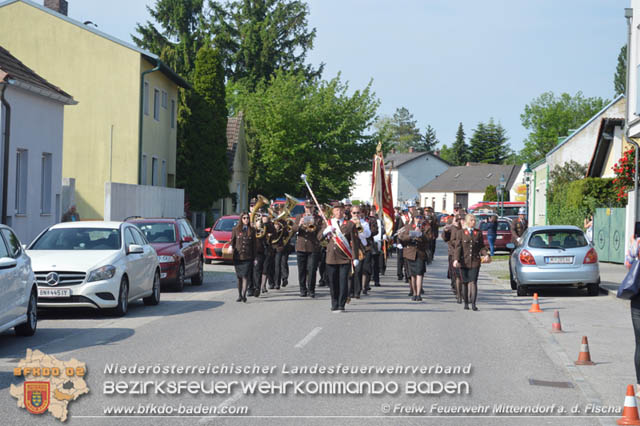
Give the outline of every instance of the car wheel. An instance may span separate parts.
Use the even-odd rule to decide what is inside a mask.
[[[123,276],[120,285],[119,289],[118,302],[117,306],[110,311],[112,315],[121,317],[126,315],[128,311],[128,297],[129,287],[127,278]]]
[[[593,284],[589,284],[587,289],[589,297],[590,296],[598,296],[600,290],[598,282]]]
[[[514,290],[516,290],[518,286],[517,287],[517,283],[514,278],[511,267],[510,260],[509,263],[509,273],[511,289]]]
[[[154,279],[152,289],[152,293],[150,296],[143,298],[144,305],[158,305],[160,301],[160,276],[157,270],[154,275]]]
[[[523,296],[527,296],[528,294],[528,288],[524,286],[517,286],[517,296],[521,297]]]
[[[205,259],[205,264],[211,264],[212,262],[212,260],[210,259]]]
[[[15,327],[15,333],[20,336],[33,336],[36,330],[37,326],[37,293],[35,289],[33,289],[30,296],[28,305],[27,314],[27,320],[26,322]]]
[[[185,273],[184,264],[181,262],[177,273],[176,280],[173,287],[174,291],[181,292],[183,291],[185,278]]]
[[[195,275],[191,277],[191,284],[197,286],[199,286],[203,284],[203,263],[200,259],[198,267],[198,271]]]

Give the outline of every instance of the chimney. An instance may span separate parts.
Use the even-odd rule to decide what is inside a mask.
[[[44,6],[66,16],[67,16],[68,12],[68,4],[67,0],[44,0]]]
[[[409,147],[409,153],[413,153],[414,152],[414,148],[413,147]]]

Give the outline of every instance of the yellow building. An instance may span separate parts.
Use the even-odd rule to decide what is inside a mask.
[[[28,0],[9,0],[0,3],[0,39],[4,47],[27,63],[43,77],[73,94],[79,105],[65,112],[63,147],[63,177],[75,179],[75,201],[82,219],[102,219],[104,215],[105,193],[105,182],[113,182],[174,187],[176,177],[176,122],[178,99],[178,87],[189,88],[188,84],[153,54],[66,16],[67,4],[66,0],[45,0],[46,7]]]

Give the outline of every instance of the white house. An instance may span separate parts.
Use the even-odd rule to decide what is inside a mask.
[[[449,168],[449,164],[436,155],[424,152],[418,152],[398,153],[392,152],[385,156],[385,171],[390,175],[394,207],[410,199],[416,200],[419,196],[419,188],[443,173]],[[371,201],[372,171],[356,173],[350,195],[350,200]]]
[[[451,167],[435,179],[419,189],[421,206],[431,206],[436,211],[452,213],[455,203],[460,202],[465,209],[483,200],[486,187],[490,185],[498,187],[502,178],[504,178],[505,186],[510,193],[510,200],[516,200],[517,185],[522,182],[522,175],[524,168],[520,165],[499,165],[475,163],[471,163],[464,166]]]
[[[23,243],[28,243],[43,229],[59,221],[61,213],[62,162],[64,106],[77,104],[72,96],[45,80],[0,46],[0,96],[2,106],[0,116],[0,171],[0,186],[2,193],[0,200],[0,210],[2,214],[2,223],[12,226]]]

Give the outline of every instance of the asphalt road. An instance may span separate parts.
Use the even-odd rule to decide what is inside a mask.
[[[236,303],[235,279],[230,265],[206,265],[205,285],[198,287],[187,286],[182,293],[162,293],[161,305],[146,308],[141,302],[133,303],[127,318],[110,318],[93,311],[42,312],[36,336],[20,339],[11,332],[0,333],[0,423],[10,425],[59,424],[50,414],[36,417],[16,407],[16,400],[9,395],[9,385],[23,383],[11,373],[28,348],[38,349],[61,360],[75,358],[87,364],[89,393],[70,403],[68,425],[172,425],[179,424],[240,425],[411,425],[415,424],[452,425],[540,424],[585,425],[613,424],[619,416],[614,413],[598,418],[587,414],[588,405],[620,408],[624,398],[624,385],[634,378],[628,364],[633,355],[629,338],[628,309],[611,298],[555,292],[543,298],[544,315],[534,318],[526,312],[531,300],[516,297],[510,289],[483,272],[480,283],[479,312],[465,311],[455,301],[446,278],[446,254],[444,245],[440,240],[437,258],[427,271],[424,302],[412,302],[407,296],[407,284],[397,281],[395,271],[396,258],[392,258],[386,275],[370,295],[350,302],[345,313],[331,313],[327,286],[317,290],[317,299],[299,298],[294,255],[290,260],[290,285],[244,303]],[[229,394],[133,395],[106,395],[105,382],[163,381],[244,382],[248,383],[298,381],[310,386],[302,396],[289,387],[287,394],[246,395],[236,387]],[[104,414],[111,406],[145,406],[149,404],[180,406],[247,407],[248,413],[241,416],[172,415],[120,416]],[[106,366],[114,364],[125,366],[220,366],[265,366],[267,371],[244,374],[152,374],[145,375],[107,374]],[[611,348],[612,354],[624,347],[622,361],[612,356],[593,367],[574,367],[573,363],[584,327],[591,333],[624,340],[620,346]],[[434,367],[429,374],[414,373],[294,374],[293,367],[338,365],[352,367]],[[379,382],[391,387],[381,394],[316,394],[313,383]],[[556,338],[548,332],[553,309],[570,307],[565,328],[574,329]],[[431,385],[432,394],[412,395],[404,391],[413,381]],[[435,366],[470,366],[469,374],[437,374]],[[455,408],[462,410],[477,407],[486,412],[453,417],[437,411]],[[462,394],[435,393],[438,383],[450,382],[461,388]],[[621,334],[609,333],[603,316],[613,308],[619,309],[613,327]],[[534,410],[531,415],[500,413],[497,406]],[[550,407],[552,411],[542,415],[534,411]],[[577,406],[580,418],[569,412]],[[485,269],[505,268],[495,264]],[[599,349],[599,357],[606,358],[604,351]]]

